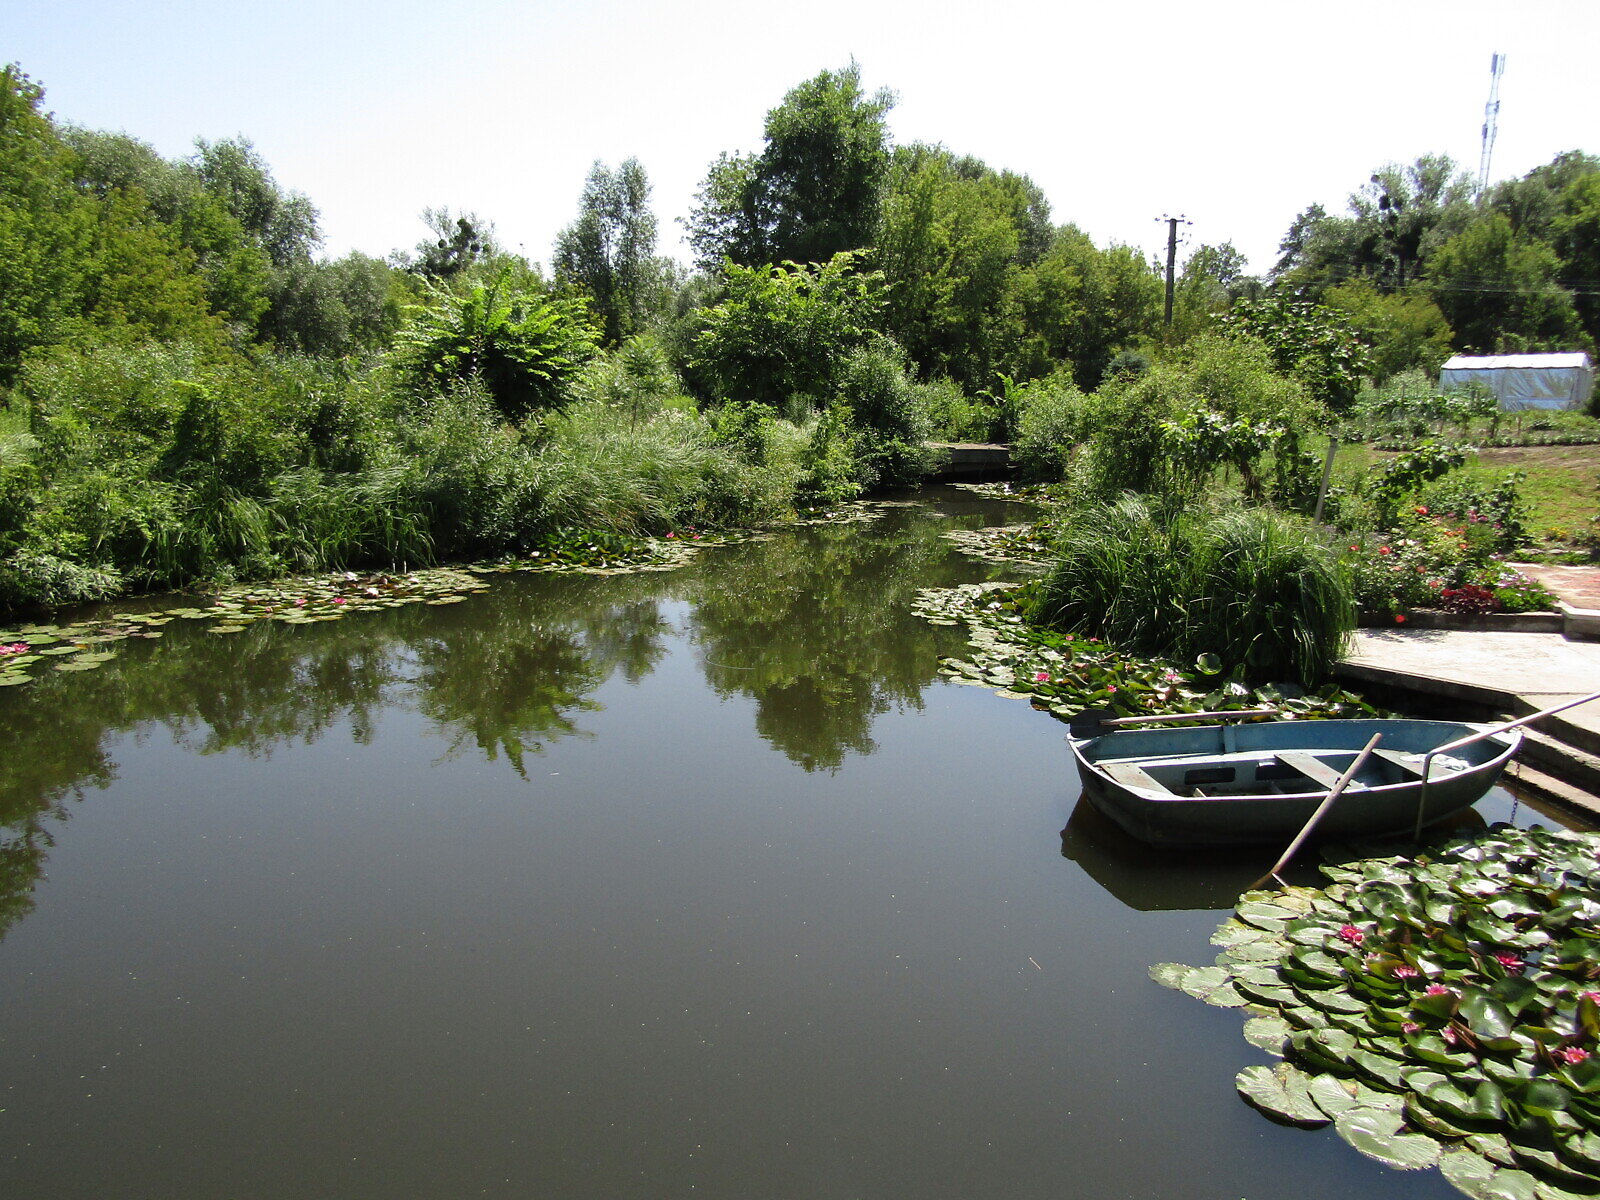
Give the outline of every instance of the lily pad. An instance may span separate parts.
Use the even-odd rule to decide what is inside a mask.
[[[1282,1017],[1275,1015],[1256,1016],[1246,1021],[1244,1028],[1244,1038],[1254,1046],[1278,1057],[1283,1057],[1286,1042],[1293,1028]]]
[[[1274,1119],[1303,1128],[1325,1127],[1330,1121],[1308,1092],[1309,1077],[1288,1063],[1280,1063],[1271,1067],[1260,1065],[1245,1067],[1236,1078],[1237,1089],[1244,1099]]]
[[[1469,1149],[1457,1147],[1441,1154],[1438,1164],[1442,1175],[1457,1189],[1475,1200],[1537,1200],[1533,1177],[1524,1172],[1500,1169]]]
[[[1391,1109],[1351,1108],[1334,1119],[1335,1129],[1344,1140],[1360,1152],[1398,1169],[1407,1170],[1421,1169],[1435,1165],[1440,1156],[1441,1148],[1438,1142],[1429,1136],[1407,1131],[1402,1113]]]

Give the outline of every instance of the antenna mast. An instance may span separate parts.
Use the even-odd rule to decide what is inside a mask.
[[[1485,118],[1482,130],[1482,145],[1477,185],[1477,192],[1480,199],[1488,184],[1490,165],[1497,132],[1497,121],[1500,104],[1498,93],[1501,78],[1505,68],[1506,56],[1496,52],[1492,55],[1491,70],[1491,87],[1485,109]]]

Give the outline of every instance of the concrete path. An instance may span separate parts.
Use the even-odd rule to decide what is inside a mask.
[[[1520,717],[1600,691],[1600,642],[1570,639],[1555,633],[1455,631],[1450,629],[1358,629],[1353,650],[1336,668],[1336,675],[1358,687],[1363,683],[1394,687],[1426,695],[1465,700]],[[1581,788],[1551,792],[1570,806],[1600,817],[1600,796],[1594,783],[1593,756],[1600,755],[1600,699],[1541,720],[1539,728],[1577,751],[1577,758],[1587,760]]]

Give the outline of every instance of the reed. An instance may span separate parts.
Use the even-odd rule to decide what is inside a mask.
[[[1029,618],[1037,623],[1104,638],[1129,651],[1187,661],[1208,653],[1252,680],[1290,680],[1309,687],[1326,678],[1354,626],[1355,614],[1349,583],[1334,554],[1311,525],[1296,517],[1260,507],[1217,513],[1175,510],[1129,495],[1114,502],[1077,510],[1057,543],[1058,562],[1042,582]]]

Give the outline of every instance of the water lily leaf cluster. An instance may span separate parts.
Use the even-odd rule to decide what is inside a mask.
[[[1198,968],[1164,962],[1150,969],[1153,980],[1211,1003],[1250,1011],[1246,1037],[1285,1061],[1244,1069],[1237,1082],[1241,1096],[1276,1120],[1304,1126],[1331,1125],[1359,1151],[1402,1170],[1435,1166],[1467,1196],[1557,1200],[1600,1192],[1600,834],[1500,827],[1415,855],[1324,867],[1328,888],[1246,893],[1211,941],[1223,949],[1213,966]]]
[[[1050,526],[1047,521],[1035,524],[992,527],[975,530],[952,530],[945,533],[944,538],[956,544],[963,553],[991,562],[1004,563],[1043,571],[1050,564]]]
[[[1063,633],[1026,624],[1020,612],[1018,584],[990,583],[920,591],[913,607],[934,624],[968,626],[970,655],[941,659],[941,673],[954,680],[989,686],[1002,694],[1028,698],[1033,705],[1063,719],[1089,708],[1106,709],[1123,715],[1273,709],[1282,717],[1300,719],[1375,715],[1376,710],[1351,693],[1331,687],[1309,694],[1292,685],[1250,687],[1237,679],[1220,676],[1216,656],[1202,655],[1190,665],[1124,654],[1097,638]]]

